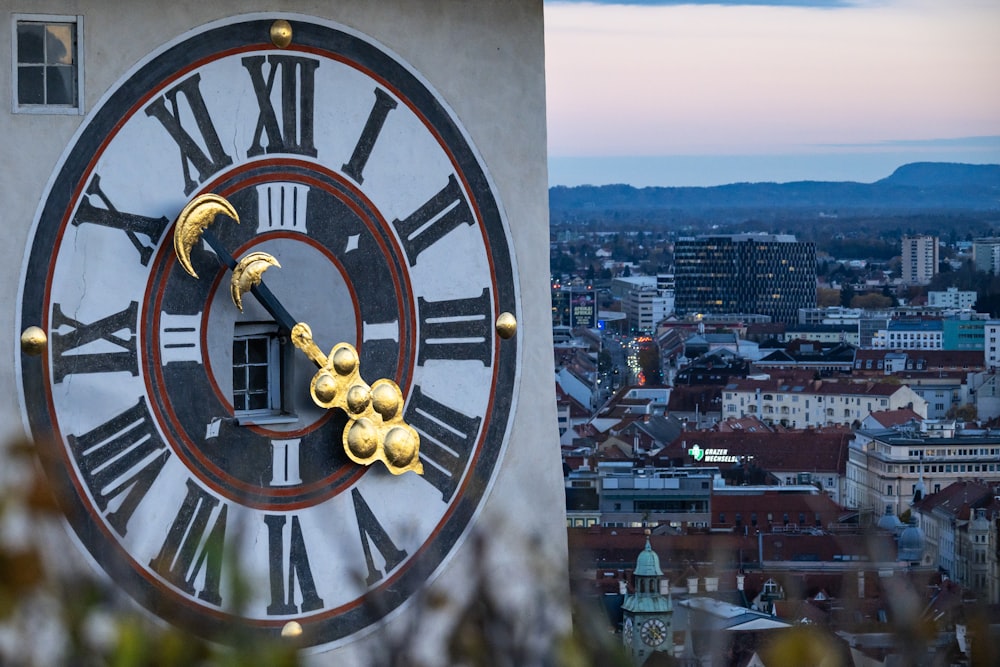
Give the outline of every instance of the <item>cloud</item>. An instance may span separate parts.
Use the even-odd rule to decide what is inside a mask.
[[[993,150],[1000,148],[1000,136],[991,135],[987,136],[974,136],[943,138],[884,140],[873,142],[822,144],[818,146],[829,148],[843,148],[852,149],[875,148],[906,149],[933,149],[937,148],[948,149]]]
[[[1000,147],[1000,136],[978,136],[974,137],[941,138],[917,140],[893,140],[882,142],[891,146],[910,147],[953,147],[976,148]]]

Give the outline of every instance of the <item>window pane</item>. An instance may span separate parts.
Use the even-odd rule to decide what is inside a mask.
[[[44,63],[44,26],[40,24],[18,24],[17,29],[17,57],[18,63]]]
[[[74,47],[74,26],[70,24],[51,24],[46,27],[46,63],[72,65],[74,61],[73,55]]]
[[[266,390],[268,386],[268,368],[265,366],[256,366],[252,367],[248,367],[249,379],[249,388],[251,391],[256,390]]]
[[[265,338],[256,338],[247,340],[248,352],[248,362],[255,364],[265,364],[268,360],[268,340]]]
[[[39,67],[18,67],[18,104],[44,104],[44,91],[43,68]]]
[[[233,388],[235,392],[246,391],[246,374],[245,367],[233,367]]]
[[[253,393],[255,394],[250,394],[249,399],[250,400],[249,407],[250,410],[263,410],[269,408],[268,401],[268,397],[266,393]]]
[[[234,409],[237,411],[247,411],[247,398],[245,394],[238,394],[234,396]]]
[[[247,359],[247,342],[243,339],[235,339],[233,345],[233,361],[234,365],[245,364]]]
[[[46,68],[46,103],[54,105],[68,105],[75,104],[75,83],[73,73],[74,68],[66,66],[51,66]]]

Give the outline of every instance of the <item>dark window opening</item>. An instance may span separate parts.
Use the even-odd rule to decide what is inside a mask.
[[[55,17],[47,21],[45,16],[18,20],[16,26],[15,108],[23,111],[38,110],[58,112],[62,110],[77,111],[80,105],[80,71],[78,23],[71,17]]]

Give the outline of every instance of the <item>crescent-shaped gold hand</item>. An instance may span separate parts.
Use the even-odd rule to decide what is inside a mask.
[[[250,253],[238,261],[236,266],[232,271],[230,289],[233,302],[242,313],[242,295],[261,284],[263,273],[272,266],[280,267],[278,261],[268,253],[258,251]]]
[[[215,220],[218,213],[224,213],[238,223],[239,219],[237,212],[229,201],[218,195],[208,193],[196,197],[183,208],[177,219],[173,237],[175,253],[181,266],[193,277],[198,278],[191,262],[190,255],[192,247],[201,239],[203,233]]]

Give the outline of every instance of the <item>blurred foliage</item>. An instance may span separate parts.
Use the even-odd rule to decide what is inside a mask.
[[[217,644],[193,636],[156,619],[129,600],[108,581],[88,571],[64,572],[50,565],[45,552],[52,544],[50,529],[58,532],[57,544],[67,544],[61,512],[35,459],[35,448],[26,442],[6,447],[4,462],[17,467],[16,482],[0,490],[0,665],[14,667],[69,665],[76,667],[292,667],[303,663],[293,641],[264,639],[237,626]],[[574,667],[627,665],[619,641],[608,629],[606,618],[575,623],[571,632],[560,626],[559,614],[551,614],[553,596],[565,595],[565,574],[552,564],[540,563],[536,569],[538,604],[527,610],[505,608],[502,592],[483,566],[476,569],[463,592],[469,595],[463,605],[444,591],[446,586],[431,586],[417,594],[401,630],[382,634],[382,642],[374,642],[368,664],[383,667],[417,667],[430,663],[414,653],[412,638],[425,631],[425,621],[443,609],[458,621],[446,639],[447,665],[474,667]],[[489,538],[478,532],[468,538],[476,563],[486,563]],[[22,526],[13,539],[5,528],[13,524]],[[246,582],[235,581],[234,590],[250,585]]]
[[[876,310],[890,308],[893,304],[892,298],[878,293],[866,293],[859,295],[853,296],[850,302],[850,308],[859,308],[869,310]]]
[[[237,626],[220,644],[206,642],[152,618],[103,579],[48,567],[46,529],[64,530],[59,512],[28,444],[9,448],[5,463],[21,467],[0,496],[0,602],[0,665],[16,667],[59,665],[85,667],[294,667],[302,662],[293,641],[263,639]],[[491,552],[504,549],[491,532],[481,531],[467,537],[472,567],[457,588],[453,582],[439,582],[417,593],[406,614],[400,615],[371,645],[368,664],[380,667],[424,667],[443,663],[456,667],[628,667],[631,663],[604,607],[577,591],[573,598],[571,628],[554,608],[563,608],[567,580],[558,563],[545,563],[541,555],[517,573],[529,578],[533,603],[506,594],[511,585],[489,567]],[[960,655],[953,640],[949,646],[940,643],[942,624],[928,614],[926,594],[919,581],[898,580],[885,601],[889,623],[860,618],[847,626],[850,631],[878,633],[894,637],[895,652],[907,665],[994,665],[1000,653],[989,630],[990,618],[981,606],[954,607],[948,623],[967,625],[973,649],[970,656]],[[707,645],[711,667],[739,664],[753,653],[768,667],[839,667],[853,664],[847,644],[823,624],[806,624],[760,633],[710,633]],[[440,655],[420,656],[412,639],[431,632],[436,619],[450,618]],[[646,665],[678,665],[674,656],[657,652]],[[841,602],[847,609],[860,603],[848,587]],[[6,527],[21,523],[21,537]],[[677,554],[664,553],[665,562],[676,561]]]
[[[16,481],[3,489],[0,512],[0,605],[0,665],[22,667],[61,664],[83,667],[184,667],[196,666],[241,667],[291,667],[300,663],[294,646],[286,642],[263,641],[250,635],[226,638],[225,644],[210,643],[157,621],[126,600],[105,579],[51,566],[53,559],[46,551],[67,541],[52,539],[53,531],[64,531],[60,510],[34,457],[35,447],[23,442],[5,448],[5,466],[17,468]]]

